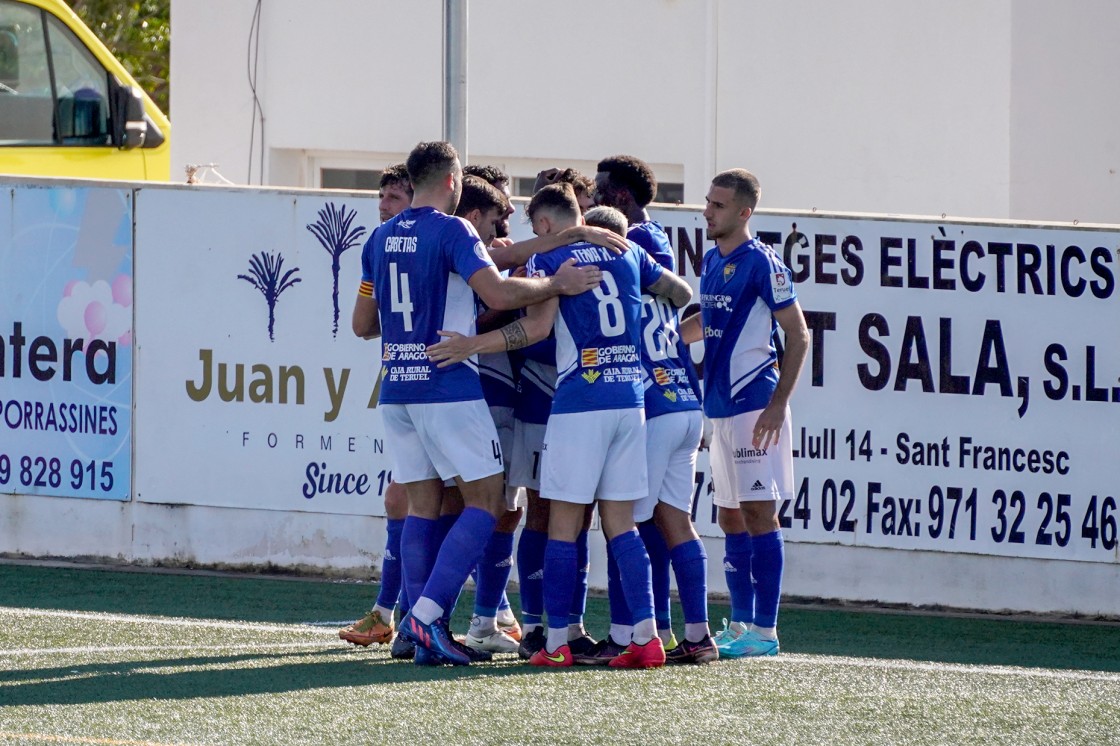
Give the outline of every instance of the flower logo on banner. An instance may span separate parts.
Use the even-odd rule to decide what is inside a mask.
[[[345,204],[337,208],[333,203],[327,203],[318,213],[318,220],[306,226],[307,230],[313,233],[323,247],[331,257],[333,280],[333,335],[337,338],[339,315],[338,287],[341,255],[347,250],[359,244],[366,230],[364,226],[351,227],[357,214],[357,210],[347,211]]]
[[[57,309],[57,318],[69,338],[90,340],[97,339],[122,346],[130,345],[132,340],[131,318],[132,304],[132,276],[120,273],[110,282],[99,280],[89,283],[79,280],[73,280],[66,285]]]
[[[244,280],[252,285],[263,295],[268,307],[268,330],[270,341],[274,341],[275,308],[281,294],[294,285],[300,282],[302,278],[293,277],[299,270],[298,266],[283,273],[283,257],[280,253],[272,254],[263,251],[250,257],[250,273],[237,275],[238,279]]]

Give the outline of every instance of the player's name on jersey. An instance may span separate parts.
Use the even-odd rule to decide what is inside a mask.
[[[577,261],[587,263],[596,263],[606,261],[613,261],[621,256],[601,247],[595,246],[587,246],[589,247],[576,248],[571,250],[571,254]]]
[[[581,348],[581,361],[582,367],[594,367],[607,364],[636,363],[640,360],[637,348],[632,345],[617,345],[609,347]]]
[[[417,249],[417,236],[391,236],[386,239],[384,252],[389,253],[414,253]]]

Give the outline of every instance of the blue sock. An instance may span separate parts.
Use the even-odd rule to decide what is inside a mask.
[[[610,621],[611,625],[632,626],[634,621],[627,603],[621,580],[619,568],[611,542],[608,541],[606,547],[608,566],[608,596],[610,612]]]
[[[548,539],[546,532],[523,529],[519,540],[516,560],[518,572],[522,615],[522,622],[526,624],[540,624],[544,613],[543,586],[543,574],[545,550]]]
[[[671,550],[670,555],[677,582],[678,592],[686,624],[693,623],[704,623],[708,622],[707,601],[707,556],[702,542],[697,538],[678,545]]]
[[[449,615],[471,570],[478,562],[497,522],[489,512],[478,508],[468,507],[459,517],[445,538],[433,565],[430,577],[421,595],[433,601],[443,609],[445,616]],[[413,604],[419,599],[414,597]]]
[[[547,581],[544,586],[544,602],[548,617],[548,625],[550,629],[567,629],[577,566],[577,552],[575,543],[549,539],[546,546],[544,561],[545,576]]]
[[[437,521],[409,515],[405,520],[401,537],[401,545],[403,584],[402,598],[406,596],[409,602],[419,598],[429,577],[438,546],[436,543]],[[402,617],[406,612],[402,609]]]
[[[588,589],[589,553],[587,531],[581,531],[578,535],[575,543],[576,549],[576,560],[577,568],[573,596],[569,614],[569,624],[582,624],[586,606]]]
[[[750,624],[754,617],[755,599],[755,591],[752,579],[752,538],[747,532],[726,535],[724,569],[731,602],[731,620]]]
[[[436,549],[433,555],[438,554],[439,549],[441,548],[447,536],[457,521],[461,514],[441,514],[437,523]],[[448,624],[462,590],[462,586],[451,603],[445,607],[441,619]],[[475,568],[471,568],[473,573]]]
[[[660,630],[671,629],[670,598],[670,555],[668,547],[660,531],[652,519],[638,525],[639,534],[645,546],[650,562],[656,626]]]
[[[478,616],[495,617],[512,570],[513,534],[494,531],[486,545],[477,569],[476,592],[474,614]]]
[[[617,535],[609,543],[615,556],[627,605],[634,625],[654,617],[652,581],[648,555],[637,529]]]
[[[381,570],[381,584],[376,604],[388,609],[393,609],[397,602],[401,592],[402,582],[401,538],[405,521],[401,519],[389,519],[387,523],[387,537]]]
[[[784,543],[780,530],[752,537],[753,554],[752,559],[752,570],[755,580],[755,611],[753,622],[757,627],[770,628],[776,627],[784,563]]]

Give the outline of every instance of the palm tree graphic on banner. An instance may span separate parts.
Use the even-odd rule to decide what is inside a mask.
[[[268,306],[268,330],[270,341],[274,341],[275,307],[281,294],[295,284],[300,282],[301,278],[292,276],[300,270],[297,266],[282,274],[284,260],[280,253],[273,254],[263,251],[250,257],[250,274],[239,274],[237,278],[247,281],[262,293]]]
[[[333,282],[333,335],[337,337],[339,317],[338,291],[341,254],[358,244],[366,231],[365,226],[350,228],[357,214],[357,210],[347,211],[345,203],[336,209],[333,203],[328,203],[318,211],[318,220],[305,228],[313,233],[325,250],[331,255]]]

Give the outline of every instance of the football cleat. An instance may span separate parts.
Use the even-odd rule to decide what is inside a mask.
[[[656,636],[642,646],[632,642],[616,657],[608,662],[609,667],[616,668],[643,669],[661,667],[666,663],[666,655],[661,639]]]
[[[720,657],[733,658],[772,656],[778,654],[780,650],[778,639],[771,640],[760,637],[753,629],[744,632],[732,640],[718,646]]]
[[[398,634],[394,639],[390,647],[390,654],[391,658],[401,660],[411,660],[415,657],[416,647],[414,643],[403,635]]]
[[[713,641],[718,647],[727,643],[735,639],[745,630],[745,626],[737,622],[733,622],[729,623],[725,617],[723,620],[723,629],[716,633],[713,637]]]
[[[500,629],[490,633],[482,633],[479,637],[469,632],[465,639],[465,645],[469,648],[480,651],[486,651],[492,653],[517,653],[519,649],[519,642]]]
[[[692,642],[687,639],[681,642],[673,649],[666,652],[666,662],[672,664],[700,664],[712,662],[718,660],[720,655],[717,647],[710,636],[706,635],[703,639],[697,642]]]
[[[455,642],[445,623],[439,618],[429,624],[423,623],[410,612],[401,620],[399,632],[416,644],[417,648],[423,647],[442,656],[448,662],[454,665],[469,665],[472,661],[471,657],[462,646]]]
[[[530,665],[545,667],[555,667],[564,668],[573,666],[573,657],[569,647],[566,643],[560,646],[555,652],[550,653],[543,647],[535,652],[529,660]]]
[[[583,655],[589,654],[598,643],[589,635],[585,633],[579,637],[568,641],[568,645],[574,658]]]
[[[415,646],[414,666],[440,666],[445,665],[449,662],[439,654],[426,648]]]
[[[339,630],[338,634],[339,638],[348,642],[365,647],[375,643],[380,644],[386,644],[392,640],[394,633],[394,628],[391,620],[386,622],[379,611],[370,611],[359,620],[343,629]]]
[[[522,638],[522,631],[520,626],[516,619],[506,622],[499,619],[496,623],[497,629],[507,635],[515,641],[520,642]]]
[[[519,646],[518,653],[521,658],[527,660],[531,659],[532,655],[538,651],[544,648],[546,641],[546,634],[543,626],[538,626],[530,632],[523,636]]]
[[[666,653],[676,648],[679,644],[677,639],[674,633],[670,630],[669,640],[663,640],[663,646]]]
[[[609,636],[597,642],[585,653],[578,655],[574,655],[574,662],[579,665],[607,665],[623,651],[626,647],[615,642]]]

